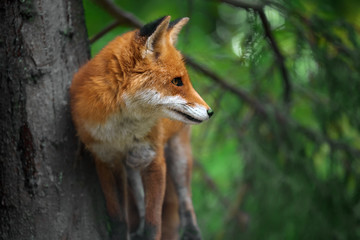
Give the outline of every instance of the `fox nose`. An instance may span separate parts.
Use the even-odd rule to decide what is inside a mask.
[[[207,110],[207,115],[208,113],[209,118],[214,114],[213,110],[211,108]]]

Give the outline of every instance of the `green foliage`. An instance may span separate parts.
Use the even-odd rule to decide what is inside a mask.
[[[283,77],[273,47],[265,36],[264,28],[257,11],[244,9],[213,1],[152,1],[117,1],[120,7],[147,22],[164,15],[170,15],[174,18],[188,16],[192,19],[180,37],[178,48],[199,62],[204,64],[233,86],[247,91],[249,95],[258,100],[267,111],[267,116],[259,115],[253,107],[238,96],[226,90],[209,78],[189,68],[189,72],[195,87],[214,110],[216,115],[208,122],[193,128],[193,150],[196,160],[201,164],[195,164],[193,180],[193,198],[199,223],[205,239],[285,239],[289,240],[304,239],[360,239],[360,109],[360,41],[359,37],[360,23],[359,4],[357,0],[340,1],[332,0],[281,0],[268,2],[264,10],[271,27],[271,32],[284,58],[284,63],[292,85],[291,103],[283,103]],[[84,0],[89,37],[97,33],[112,21],[111,17],[92,2]],[[127,27],[118,27],[92,45],[92,55],[96,53],[113,38],[131,29]],[[283,122],[277,117],[276,112],[280,112],[288,121]]]

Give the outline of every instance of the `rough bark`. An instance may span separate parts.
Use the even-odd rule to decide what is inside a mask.
[[[102,195],[92,161],[82,158],[76,158],[78,143],[71,120],[69,108],[69,87],[73,73],[89,58],[87,35],[83,17],[82,0],[1,0],[0,5],[0,137],[0,232],[1,239],[14,240],[21,239],[106,239],[106,215]]]

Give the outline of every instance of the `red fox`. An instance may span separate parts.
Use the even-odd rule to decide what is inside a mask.
[[[126,33],[112,41],[97,55],[82,67],[74,76],[70,90],[72,117],[80,139],[92,154],[95,160],[98,175],[105,198],[112,229],[112,239],[130,239],[130,235],[142,239],[177,239],[180,224],[183,239],[202,239],[198,228],[191,198],[190,179],[192,168],[192,161],[190,143],[190,124],[197,124],[209,119],[214,113],[192,86],[181,54],[174,46],[180,31],[189,19],[183,18],[170,22],[170,16],[166,16],[146,25],[140,29]]]

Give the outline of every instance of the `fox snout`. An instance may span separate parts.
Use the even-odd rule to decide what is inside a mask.
[[[214,114],[214,112],[210,107],[207,111],[209,118]]]
[[[170,104],[168,104],[165,110],[166,115],[171,119],[180,121],[189,124],[198,124],[209,119],[213,114],[214,113],[212,109],[207,106],[206,107],[202,105],[195,103],[190,104],[185,102],[173,102]]]
[[[209,119],[213,115],[213,111],[195,90],[192,87],[187,97],[183,98],[178,95],[175,97],[168,97],[166,107],[170,111],[165,111],[170,119],[177,120],[189,124],[198,124]]]

